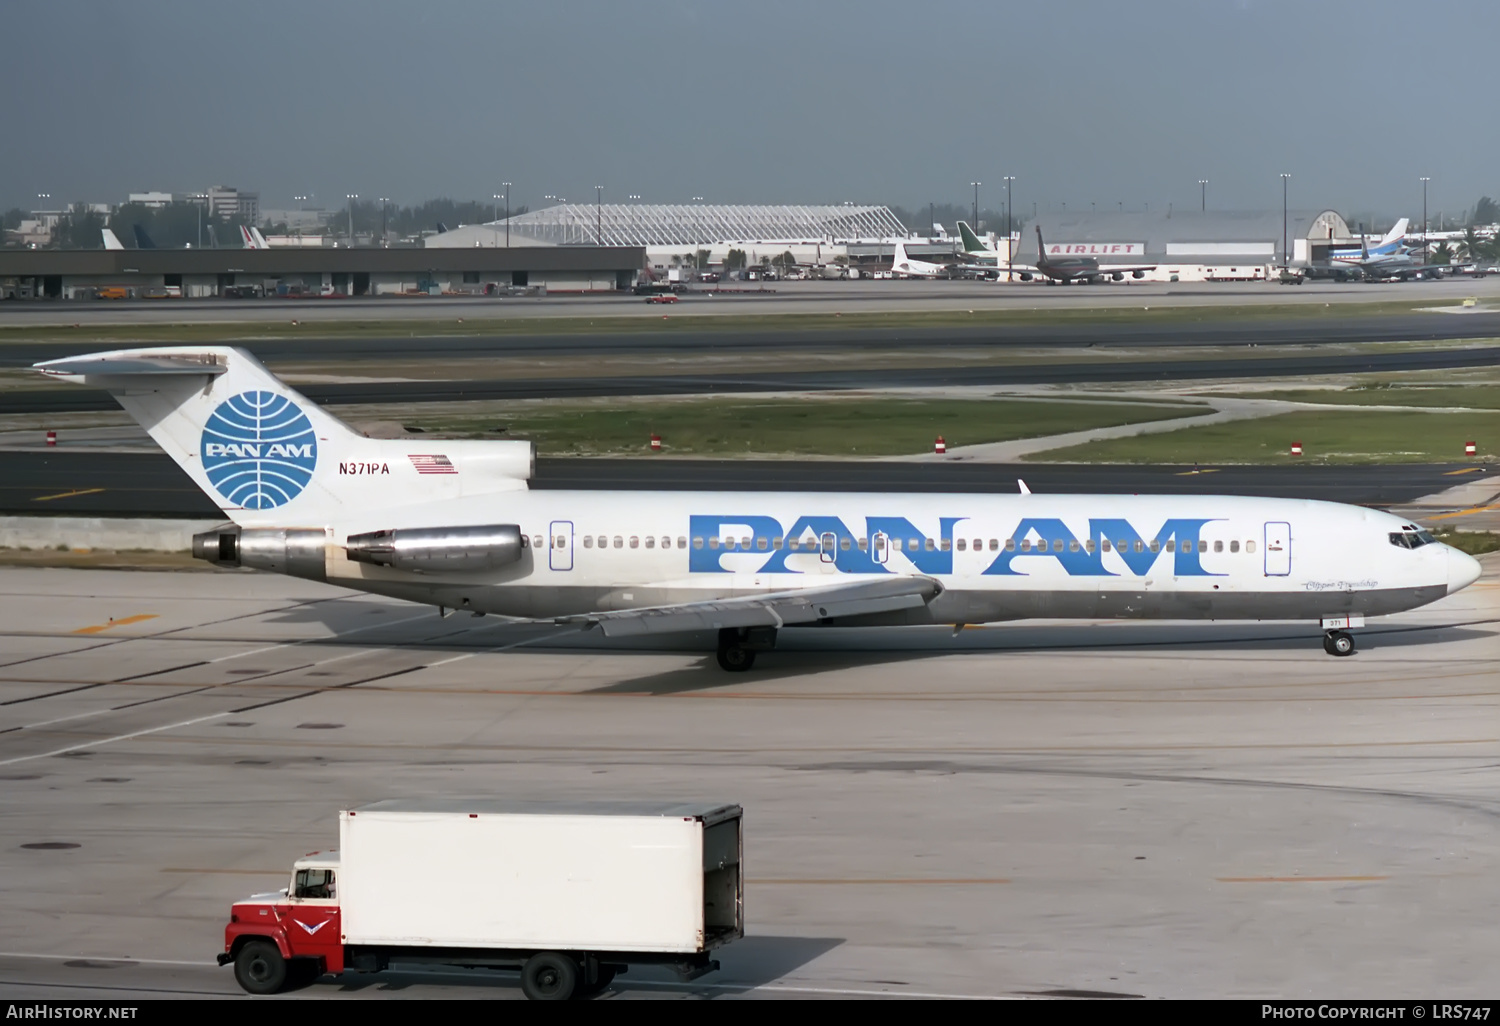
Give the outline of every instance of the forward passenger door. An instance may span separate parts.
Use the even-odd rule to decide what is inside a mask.
[[[1286,576],[1290,574],[1291,563],[1290,540],[1290,524],[1282,522],[1267,522],[1264,526],[1264,555],[1266,576]]]

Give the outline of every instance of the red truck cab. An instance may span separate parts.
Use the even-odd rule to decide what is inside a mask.
[[[233,905],[225,933],[224,950],[217,956],[220,966],[233,962],[237,981],[249,993],[268,994],[281,990],[292,978],[313,979],[325,973],[342,973],[345,969],[341,913],[337,890],[340,861],[338,851],[313,852],[295,861],[291,885],[285,890],[254,895]]]

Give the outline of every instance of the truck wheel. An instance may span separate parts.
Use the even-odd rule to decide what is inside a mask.
[[[275,944],[262,940],[255,940],[246,943],[235,958],[235,978],[243,989],[252,994],[274,994],[281,990],[287,979],[287,965]]]
[[[529,1000],[568,1000],[573,996],[577,986],[578,966],[573,960],[556,953],[544,952],[533,956],[524,965],[521,976],[522,989]]]

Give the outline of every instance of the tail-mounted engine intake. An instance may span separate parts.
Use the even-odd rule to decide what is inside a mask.
[[[519,561],[527,542],[518,525],[484,525],[480,526],[383,530],[349,536],[346,547],[349,560],[419,572],[470,572],[495,570]]]
[[[326,554],[327,532],[322,528],[299,529],[244,529],[232,525],[193,536],[193,556],[219,566],[255,568],[319,581],[326,580]]]

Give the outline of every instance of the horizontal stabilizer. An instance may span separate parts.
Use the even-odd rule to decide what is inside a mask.
[[[899,577],[792,592],[786,592],[557,618],[556,624],[598,625],[607,637],[635,636],[746,627],[775,627],[881,613],[923,606],[943,590],[938,581],[925,577]]]
[[[35,364],[34,368],[48,375],[69,377],[189,375],[216,376],[226,373],[227,367],[221,364],[185,357],[117,357],[80,356],[72,358],[64,358]]]

